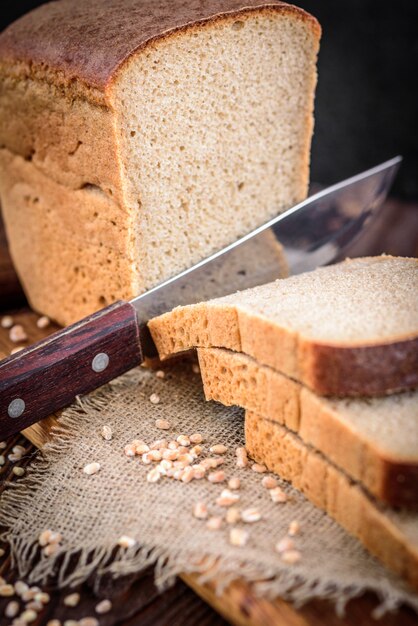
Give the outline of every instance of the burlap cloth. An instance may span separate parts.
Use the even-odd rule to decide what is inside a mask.
[[[61,420],[62,425],[20,484],[6,491],[0,502],[0,521],[7,529],[4,536],[11,544],[12,555],[21,577],[31,582],[45,583],[52,575],[58,585],[74,585],[86,580],[94,571],[96,582],[106,575],[122,576],[155,564],[156,584],[163,589],[179,572],[202,572],[202,581],[209,578],[225,584],[238,577],[255,583],[255,591],[268,597],[281,596],[299,603],[318,597],[335,599],[337,610],[341,610],[347,600],[367,590],[374,590],[380,599],[375,614],[394,609],[403,601],[418,610],[418,597],[398,578],[385,569],[327,515],[312,505],[298,491],[282,483],[291,500],[284,504],[273,504],[267,490],[261,486],[261,476],[248,469],[236,469],[234,448],[244,443],[242,410],[204,402],[200,376],[193,373],[188,362],[171,370],[163,380],[144,368],[136,369],[67,409]],[[214,502],[225,485],[211,483],[205,479],[185,484],[165,477],[155,484],[146,481],[150,467],[126,456],[123,447],[134,438],[147,440],[201,432],[206,450],[216,442],[230,446],[224,467],[228,476],[239,476],[242,482],[240,507],[258,506],[263,516],[262,521],[245,526],[251,533],[246,547],[234,547],[229,544],[229,526],[225,523],[220,530],[208,530],[204,521],[193,518],[192,512],[195,501],[205,501],[213,514],[226,514]],[[299,564],[285,565],[273,547],[284,536],[292,519],[301,522],[301,533],[295,541],[303,556]],[[52,557],[42,556],[37,539],[45,528],[62,532],[62,550]],[[120,535],[132,536],[139,543],[130,549],[114,549]],[[101,471],[91,476],[84,474],[82,468],[93,460],[101,463]],[[172,430],[163,432],[155,427],[156,418],[168,418],[172,424]],[[103,424],[110,425],[114,434],[112,441],[105,441],[100,434]],[[157,393],[161,400],[156,406],[149,401],[151,393]]]

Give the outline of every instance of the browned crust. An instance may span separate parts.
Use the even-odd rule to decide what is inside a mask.
[[[384,501],[392,506],[413,508],[418,511],[418,464],[401,463],[397,461],[387,458],[381,458],[383,471],[382,474],[384,478],[382,484],[382,490],[385,495]]]
[[[262,11],[286,13],[306,22],[319,41],[321,30],[316,19],[301,9],[278,1],[244,0],[88,0],[75,6],[73,0],[61,0],[40,7],[17,20],[0,35],[0,65],[4,72],[25,75],[68,87],[75,91],[80,90],[80,83],[89,93],[89,97],[99,97],[90,91],[105,92],[117,72],[131,56],[148,45],[189,28]]]
[[[390,505],[414,508],[418,507],[418,464],[416,459],[390,458],[388,454],[354,431],[340,418],[334,407],[296,382],[268,367],[260,365],[246,355],[218,348],[198,349],[200,366],[206,399],[220,402],[226,405],[237,405],[254,412],[265,418],[279,423],[297,434],[305,444],[311,445],[353,478],[361,483],[376,498]]]
[[[306,384],[320,394],[328,396],[336,395],[345,396],[378,396],[413,388],[418,386],[418,338],[414,337],[401,341],[379,345],[369,345],[354,347],[323,345],[316,343],[301,342],[300,349],[300,358],[304,366],[304,373]]]
[[[245,429],[246,447],[252,458],[294,485],[298,489],[315,505],[324,510],[344,528],[362,542],[365,547],[388,567],[407,580],[418,591],[418,555],[417,546],[413,544],[383,508],[364,492],[358,484],[354,483],[342,472],[320,454],[304,444],[300,439],[285,428],[252,412],[247,411],[245,418]]]

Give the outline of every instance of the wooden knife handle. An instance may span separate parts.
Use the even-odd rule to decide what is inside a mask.
[[[0,440],[5,438],[25,428],[56,411],[69,405],[77,396],[91,391],[142,362],[143,360],[138,323],[134,307],[126,302],[118,302],[62,330],[0,362]]]

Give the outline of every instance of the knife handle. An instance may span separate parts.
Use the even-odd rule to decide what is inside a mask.
[[[143,360],[138,323],[134,307],[127,302],[120,301],[62,330],[57,332],[0,362],[0,440],[5,438],[25,428],[56,411],[70,405],[77,395],[88,393],[135,366],[140,364]]]

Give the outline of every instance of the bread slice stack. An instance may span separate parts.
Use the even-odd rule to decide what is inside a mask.
[[[352,260],[211,301],[177,309],[151,321],[149,327],[162,358],[197,346],[206,397],[230,405],[239,405],[245,409],[246,446],[253,459],[290,482],[361,541],[367,549],[418,589],[418,389],[418,260],[383,256]]]

